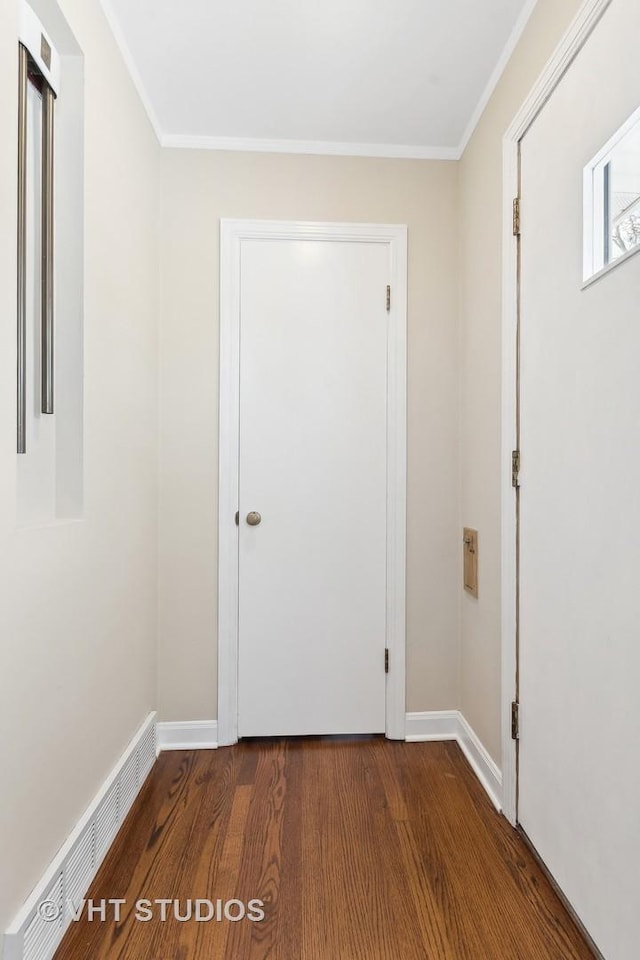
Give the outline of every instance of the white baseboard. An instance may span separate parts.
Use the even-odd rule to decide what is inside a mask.
[[[158,752],[168,750],[214,749],[218,748],[217,721],[181,721],[177,722],[157,722],[157,740]]]
[[[150,713],[130,742],[109,776],[11,924],[4,937],[3,960],[51,960],[71,920],[71,913],[67,906],[68,901],[77,903],[82,900],[118,831],[156,760],[156,734],[155,713]],[[50,902],[55,920],[44,920],[37,908],[46,901]]]
[[[415,713],[407,713],[406,718],[406,740],[410,742],[456,740],[496,808],[501,811],[502,781],[501,772],[475,733],[458,710]],[[157,751],[174,750],[214,749],[218,746],[217,734],[217,721],[206,721],[157,722]]]
[[[470,765],[498,811],[502,810],[502,775],[501,771],[462,714],[459,715],[459,733],[457,740]]]
[[[406,714],[406,741],[413,742],[454,740],[458,738],[459,722],[459,711],[433,711],[432,712],[410,713]]]
[[[502,773],[460,711],[435,711],[420,713],[408,713],[406,719],[406,740],[410,742],[456,740],[477,777],[498,811],[502,810]]]

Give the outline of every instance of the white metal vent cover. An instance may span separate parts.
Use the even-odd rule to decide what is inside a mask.
[[[75,904],[82,899],[94,876],[96,867],[95,846],[95,823],[91,821],[70,853],[64,868],[64,896],[65,904],[69,901]]]
[[[118,799],[120,783],[117,779],[106,793],[96,812],[95,825],[95,840],[96,860],[101,861],[116,835],[119,823],[118,814]]]
[[[119,807],[118,811],[120,824],[124,819],[129,811],[137,792],[138,787],[137,764],[138,758],[136,753],[131,755],[124,766],[120,780],[120,788]]]
[[[51,960],[71,920],[71,911],[66,903],[78,904],[86,895],[88,888],[155,761],[156,751],[155,714],[151,713],[147,718],[130,743],[109,777],[5,934],[3,960]],[[46,901],[52,901],[46,908],[53,911],[54,920],[47,920],[37,908]]]
[[[45,891],[42,897],[42,903],[50,904],[51,911],[58,910],[58,918],[54,920],[47,920],[37,911],[32,918],[24,934],[24,949],[23,956],[24,960],[50,960],[62,935],[63,927],[63,892],[64,888],[63,873],[61,870],[52,885]]]

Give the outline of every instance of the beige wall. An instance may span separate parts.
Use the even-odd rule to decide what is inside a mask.
[[[86,58],[85,520],[75,523],[18,532],[15,523],[15,317],[16,2],[5,0],[0,7],[0,129],[11,132],[0,140],[0,315],[9,319],[0,328],[0,572],[3,646],[0,693],[3,793],[0,809],[0,927],[5,925],[66,836],[147,711],[158,705],[163,719],[210,719],[216,716],[216,558],[218,339],[218,229],[220,217],[401,222],[409,226],[408,710],[461,709],[496,759],[500,760],[500,492],[501,136],[577,8],[580,0],[541,0],[460,164],[159,150],[96,0],[60,0]],[[459,591],[460,530],[463,523],[480,529],[481,597],[476,602]],[[156,391],[157,316],[160,320],[160,397]],[[157,490],[156,426],[160,416],[159,504]],[[155,689],[155,632],[159,637],[157,693]],[[159,550],[159,595],[156,591],[156,546]]]
[[[457,237],[457,165],[453,163],[199,152],[165,150],[162,161],[160,589],[159,707],[162,719],[210,719],[216,717],[216,613],[218,322],[218,234],[220,217],[407,223],[409,240],[408,493],[408,710],[449,709],[458,702],[459,581],[457,421],[457,281],[455,269]]]
[[[2,802],[0,806],[0,929],[4,929],[80,816],[146,714],[155,706],[156,562],[156,417],[158,246],[156,226],[159,148],[96,0],[61,0],[60,4],[85,56],[86,107],[85,311],[85,520],[29,530],[16,530],[15,375],[15,287],[17,115],[17,3],[13,0],[0,3],[0,279],[0,516],[1,654],[0,681]]]
[[[580,6],[580,0],[540,1],[460,163],[219,153],[164,150],[162,156],[161,215],[161,393],[159,707],[163,719],[210,719],[216,717],[216,556],[218,340],[218,230],[220,217],[405,222],[409,227],[409,327],[408,546],[407,591],[408,615],[407,710],[414,711],[460,708],[498,764],[501,758],[500,701],[500,520],[502,136]],[[460,591],[460,531],[464,524],[480,531],[480,598],[476,601]]]
[[[501,421],[502,145],[503,135],[580,7],[580,0],[540,0],[459,165],[460,251],[460,374],[461,524],[479,529],[480,595],[478,600],[462,595],[461,642],[460,709],[498,764],[501,760],[500,685],[500,535],[501,457]]]

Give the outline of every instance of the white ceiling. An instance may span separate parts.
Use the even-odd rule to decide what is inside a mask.
[[[535,0],[101,0],[160,139],[168,145],[199,146],[401,156],[458,156],[535,4]]]

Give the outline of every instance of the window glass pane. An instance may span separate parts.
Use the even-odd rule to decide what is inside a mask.
[[[604,181],[608,195],[605,201],[607,232],[605,240],[606,262],[612,262],[640,244],[640,122],[638,122],[617,145],[611,152],[607,164],[607,169]]]

